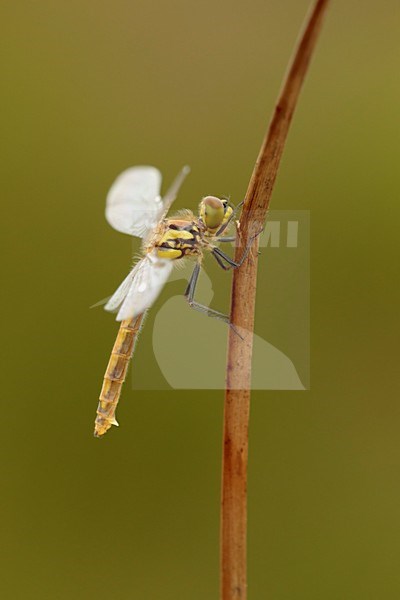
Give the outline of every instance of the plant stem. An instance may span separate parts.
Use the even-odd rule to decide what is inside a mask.
[[[240,332],[241,338],[231,327],[229,331],[226,388],[224,413],[222,483],[221,530],[221,600],[247,600],[247,575],[246,552],[247,530],[247,486],[248,430],[250,400],[252,351],[256,286],[258,237],[254,243],[254,255],[244,262],[243,266],[233,272],[231,304],[231,321]],[[236,244],[235,260],[239,260],[243,249],[252,235],[263,228],[289,127],[329,1],[317,0],[307,18],[281,89],[269,127],[256,162],[246,195],[240,222],[240,243]]]

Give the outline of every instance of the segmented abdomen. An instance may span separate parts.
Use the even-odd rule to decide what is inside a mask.
[[[116,409],[119,399],[123,382],[124,382],[130,360],[134,351],[135,346],[145,315],[142,314],[134,318],[122,321],[119,330],[109,361],[104,378],[98,406],[94,433],[95,437],[101,437],[110,429],[111,425],[118,425],[115,416]]]

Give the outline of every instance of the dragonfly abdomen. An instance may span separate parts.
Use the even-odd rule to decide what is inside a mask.
[[[94,435],[99,438],[104,435],[112,425],[118,425],[115,417],[115,413],[128,367],[143,320],[144,313],[135,318],[122,321],[109,361],[106,371],[100,396],[97,412]]]

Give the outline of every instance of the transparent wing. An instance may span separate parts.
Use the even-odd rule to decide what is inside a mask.
[[[106,219],[112,227],[120,232],[144,238],[154,228],[158,221],[163,204],[160,195],[162,177],[159,170],[151,166],[137,166],[128,169],[120,174],[111,186],[106,199]]]
[[[182,185],[186,177],[190,172],[190,167],[186,165],[182,169],[173,182],[167,191],[163,198],[162,204],[162,208],[160,208],[159,220],[165,216],[169,210],[172,204],[176,198],[180,188]]]
[[[105,307],[106,309],[112,311],[118,308],[117,321],[133,318],[146,311],[153,304],[167,280],[173,268],[173,264],[171,260],[162,259],[158,258],[154,252],[148,254],[142,259],[137,264],[115,293]]]
[[[106,311],[114,312],[120,307],[126,296],[132,283],[133,279],[135,275],[135,271],[141,263],[139,261],[118,288],[112,296],[108,300],[104,307]]]

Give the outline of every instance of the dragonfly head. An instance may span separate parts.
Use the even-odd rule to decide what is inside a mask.
[[[214,196],[207,196],[200,202],[200,217],[206,228],[210,234],[215,234],[226,222],[231,216],[233,209],[229,204],[229,200],[226,197],[221,199]]]

